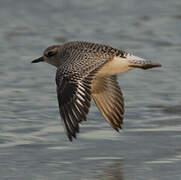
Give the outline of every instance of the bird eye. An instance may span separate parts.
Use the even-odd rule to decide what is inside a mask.
[[[50,51],[48,52],[47,52],[46,56],[49,57],[53,56],[55,53],[55,51]]]

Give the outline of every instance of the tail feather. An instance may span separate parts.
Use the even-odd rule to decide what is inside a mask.
[[[161,64],[157,63],[153,63],[149,61],[150,62],[142,61],[145,63],[138,63],[140,64],[134,63],[128,66],[131,66],[129,67],[140,68],[146,70],[152,68],[159,67],[163,66]]]
[[[146,60],[144,59],[133,55],[127,54],[127,55],[126,57],[129,62],[129,67],[140,68],[145,70],[148,69],[157,67],[161,67],[161,64],[157,63],[153,63],[152,61]]]

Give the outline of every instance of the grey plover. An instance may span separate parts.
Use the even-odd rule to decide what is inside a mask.
[[[89,110],[92,96],[95,102],[95,103],[102,114],[109,124],[117,131],[122,128],[124,109],[124,102],[122,93],[118,83],[116,75],[126,72],[134,68],[148,69],[162,66],[158,63],[155,63],[130,54],[121,50],[113,48],[110,46],[88,42],[74,41],[75,42],[70,42],[63,45],[56,45],[48,47],[44,52],[43,56],[32,61],[32,63],[36,63],[44,61],[56,67],[57,69],[56,75],[57,93],[60,114],[68,137],[71,142],[79,131],[79,123],[85,120]]]

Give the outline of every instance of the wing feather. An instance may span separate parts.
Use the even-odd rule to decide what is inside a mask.
[[[57,85],[57,94],[59,105],[60,114],[62,118],[63,123],[67,133],[67,135],[70,141],[72,141],[72,138],[76,138],[76,133],[80,132],[79,131],[79,123],[86,120],[86,117],[89,111],[90,106],[91,102],[91,85],[93,78],[93,76],[91,72],[88,76],[82,78],[82,79],[70,76],[69,77],[64,75],[59,72],[61,71],[57,71],[56,79]]]
[[[122,93],[118,83],[117,84],[116,76],[108,76],[104,77],[98,78],[93,81],[92,90],[92,95],[95,102],[100,111],[109,124],[117,131],[119,131],[120,128],[122,128],[123,119],[124,111],[124,101]]]

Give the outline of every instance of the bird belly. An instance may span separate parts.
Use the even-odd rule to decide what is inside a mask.
[[[97,77],[100,77],[110,75],[114,75],[124,73],[134,68],[129,66],[130,64],[130,62],[125,58],[118,57],[114,57],[114,58],[103,66],[99,71],[97,75]]]

